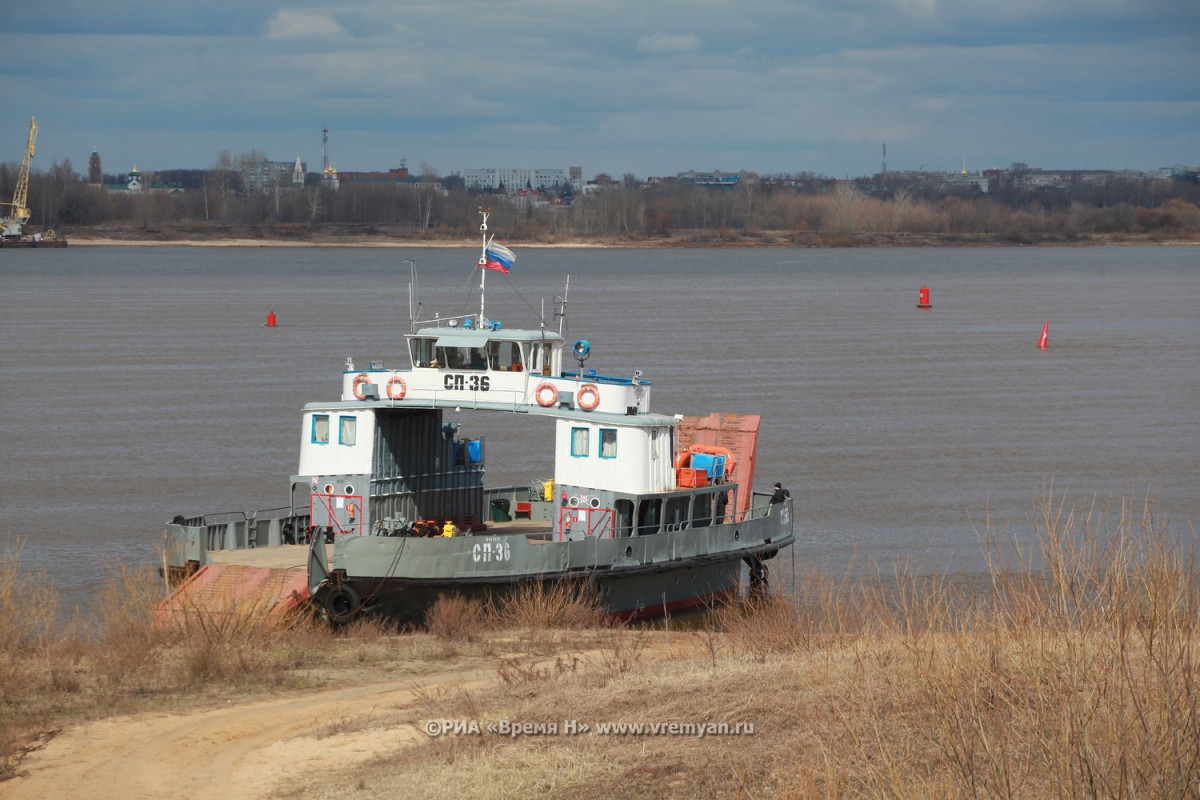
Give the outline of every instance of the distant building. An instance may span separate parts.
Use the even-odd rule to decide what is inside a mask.
[[[262,192],[274,189],[301,189],[305,183],[306,165],[297,155],[294,162],[279,162],[263,159],[255,161],[244,159],[241,164],[241,171],[246,191]]]
[[[431,188],[440,186],[439,180],[432,176],[419,176],[411,174],[403,159],[399,168],[394,168],[384,172],[348,172],[344,171],[336,174],[337,179],[344,184],[354,183],[387,184],[411,188]]]
[[[339,175],[336,169],[331,166],[326,166],[323,171],[321,179],[322,186],[334,190],[339,189],[340,185]]]
[[[88,178],[87,183],[91,185],[99,186],[103,185],[103,176],[101,164],[101,158],[96,149],[94,149],[89,157]]]
[[[340,187],[340,180],[336,169],[331,166],[328,154],[328,129],[324,127],[322,131],[323,153],[323,166],[321,178],[322,187],[329,189],[336,190]]]
[[[141,193],[143,186],[141,173],[135,164],[128,174],[125,182],[121,183],[108,184],[103,186],[106,191],[119,194],[130,193]]]
[[[531,189],[542,190],[568,184],[568,173],[561,169],[539,168],[483,168],[465,170],[463,177],[465,186],[468,190],[483,191],[493,191],[503,188],[508,191],[515,191],[519,189]]]
[[[736,185],[745,173],[728,173],[717,170],[710,172],[697,172],[693,170],[676,174],[677,182],[704,186],[725,187]]]
[[[1083,186],[1104,186],[1118,183],[1139,181],[1151,177],[1143,172],[1131,170],[1047,170],[1014,164],[1010,172],[1000,172],[996,177],[996,182],[1008,189],[1023,190],[1060,190]]]

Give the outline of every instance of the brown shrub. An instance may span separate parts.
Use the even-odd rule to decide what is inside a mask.
[[[440,597],[425,613],[425,624],[428,631],[440,639],[448,641],[476,641],[487,628],[486,613],[481,602],[455,594]]]

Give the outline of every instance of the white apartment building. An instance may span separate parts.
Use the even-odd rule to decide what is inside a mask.
[[[527,188],[538,189],[548,189],[568,182],[567,170],[542,168],[486,168],[465,170],[463,176],[466,188],[473,190],[496,190],[503,186],[504,190],[511,191]]]

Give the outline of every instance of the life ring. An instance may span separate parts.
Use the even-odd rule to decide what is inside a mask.
[[[589,383],[582,386],[577,395],[577,403],[580,408],[586,411],[594,410],[598,405],[600,401],[600,395],[598,387],[594,384]]]
[[[711,455],[725,456],[725,469],[724,473],[726,478],[732,475],[735,469],[736,464],[733,453],[729,448],[714,445],[692,444],[687,451],[688,454],[699,453]]]
[[[676,469],[686,468],[690,464],[691,452],[687,450],[679,452],[675,458],[674,465]]]
[[[367,373],[363,372],[355,377],[352,390],[355,397],[360,400],[366,400],[366,394],[362,387],[370,383],[370,378]]]
[[[386,392],[389,399],[394,400],[399,400],[405,397],[407,390],[406,382],[398,375],[393,375],[389,380],[386,386]]]
[[[538,404],[543,407],[551,407],[556,403],[558,395],[558,391],[556,386],[549,382],[541,382],[535,390],[535,398]]]

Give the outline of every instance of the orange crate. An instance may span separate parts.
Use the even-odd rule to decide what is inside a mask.
[[[677,468],[677,486],[680,488],[693,488],[708,486],[708,481],[707,470],[703,469],[685,468]]]

